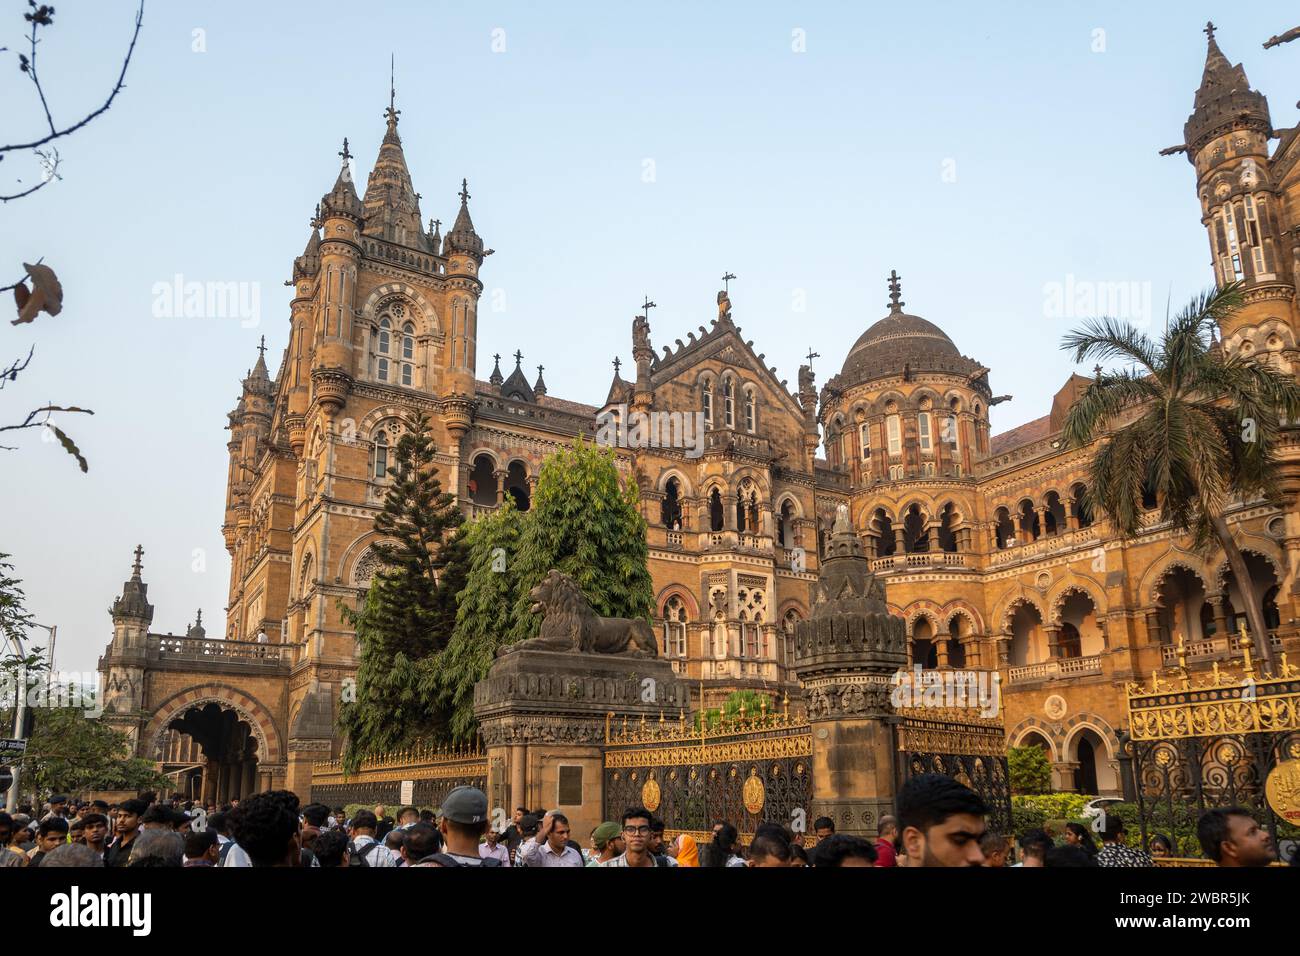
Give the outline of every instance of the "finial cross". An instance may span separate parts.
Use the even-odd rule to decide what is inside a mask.
[[[808,359],[809,367],[811,368],[814,359],[820,357],[820,353],[816,353],[810,346],[810,350],[806,357]]]
[[[516,361],[517,368],[521,367],[522,353],[518,348],[514,354]]]
[[[657,307],[657,304],[650,300],[649,300],[648,296],[644,296],[644,300],[642,306],[644,316],[648,318],[649,309]]]
[[[729,281],[737,278],[735,274],[728,272],[726,272],[722,278],[724,285],[724,292],[729,292]]]
[[[1207,21],[1207,24],[1203,31],[1207,36],[1212,41],[1217,28],[1215,26],[1212,21]]]
[[[265,336],[263,335],[260,340],[259,351],[264,359],[264,354],[266,349],[265,344]]]
[[[342,158],[344,165],[352,158],[352,154],[350,152],[348,139],[346,136],[343,141],[343,149],[338,153]]]
[[[467,187],[467,178],[462,178],[462,189],[459,194],[463,205],[465,204],[471,196],[468,192]]]
[[[616,356],[612,363],[614,367],[616,375],[617,376],[619,372],[621,365],[621,359]]]

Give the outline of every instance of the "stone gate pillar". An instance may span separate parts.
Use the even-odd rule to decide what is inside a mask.
[[[531,649],[527,642],[495,660],[486,678],[474,687],[474,708],[487,753],[489,811],[503,810],[508,820],[516,806],[561,811],[569,818],[574,840],[582,841],[606,816],[603,804],[603,752],[608,714],[656,722],[661,714],[676,716],[689,705],[686,690],[667,660],[621,654],[565,652]]]
[[[880,816],[892,813],[896,785],[894,723],[891,695],[894,674],[907,663],[906,623],[886,610],[883,585],[872,574],[860,540],[852,531],[846,508],[841,506],[813,593],[811,617],[795,626],[795,669],[804,687],[813,745],[813,780],[809,824],[821,815],[834,819],[837,831],[875,837]]]

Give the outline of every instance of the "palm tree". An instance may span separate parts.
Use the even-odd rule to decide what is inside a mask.
[[[1245,562],[1223,515],[1235,501],[1280,500],[1275,446],[1283,423],[1300,420],[1300,386],[1294,377],[1236,353],[1228,356],[1214,339],[1215,327],[1241,309],[1244,299],[1239,283],[1202,292],[1171,320],[1157,343],[1128,322],[1107,317],[1091,320],[1065,337],[1061,348],[1074,353],[1075,361],[1119,359],[1132,364],[1122,371],[1102,371],[1068,412],[1063,432],[1065,447],[1084,447],[1100,439],[1100,445],[1092,459],[1086,496],[1089,504],[1105,512],[1123,538],[1133,537],[1139,530],[1144,492],[1157,494],[1163,520],[1192,535],[1197,548],[1206,549],[1216,540],[1222,547],[1240,589],[1257,656],[1271,672],[1277,673],[1260,601]]]

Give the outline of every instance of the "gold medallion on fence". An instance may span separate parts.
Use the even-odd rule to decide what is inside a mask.
[[[1265,790],[1267,801],[1276,814],[1287,822],[1293,824],[1300,824],[1300,760],[1293,759],[1280,762],[1272,770],[1266,779]]]
[[[656,811],[660,803],[661,797],[661,791],[657,782],[651,776],[644,784],[641,790],[642,805],[651,812]]]
[[[759,814],[763,809],[765,802],[765,787],[762,780],[757,776],[756,772],[752,771],[752,775],[746,779],[742,789],[742,799],[747,811],[753,814]]]

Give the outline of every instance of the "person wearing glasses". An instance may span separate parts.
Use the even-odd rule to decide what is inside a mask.
[[[604,867],[653,867],[659,865],[650,850],[650,846],[653,820],[652,814],[642,806],[627,809],[622,816],[622,831],[626,849],[624,853],[598,865]]]

